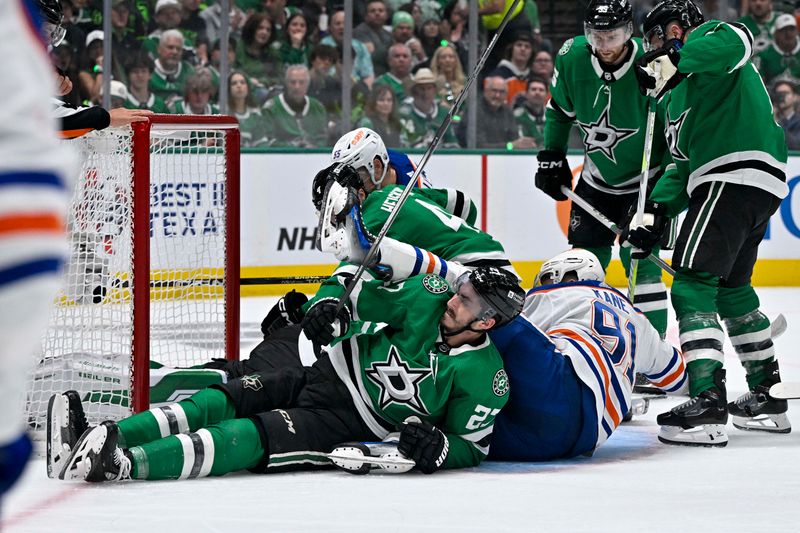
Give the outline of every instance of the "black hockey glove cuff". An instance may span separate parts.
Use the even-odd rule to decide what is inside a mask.
[[[651,251],[661,240],[670,219],[666,215],[666,207],[662,204],[647,199],[641,225],[635,225],[636,205],[631,206],[626,224],[620,237],[620,244],[632,247],[631,257],[635,259],[643,259],[650,255]]]
[[[344,305],[337,315],[337,308],[339,300],[335,298],[324,298],[311,305],[301,323],[302,328],[307,338],[318,345],[323,346],[330,344],[334,339],[343,335],[348,331],[350,322],[350,312]]]
[[[430,474],[443,467],[449,450],[449,442],[444,433],[428,422],[421,421],[418,417],[413,416],[406,419],[401,428],[398,449],[403,455],[415,461],[417,468],[426,474]]]
[[[284,296],[280,298],[276,304],[272,307],[261,323],[261,328],[262,334],[266,337],[278,330],[291,324],[299,324],[302,320],[304,315],[301,307],[309,300],[306,295],[292,290]]]
[[[565,186],[570,189],[572,188],[572,173],[567,160],[565,153],[557,150],[541,150],[538,154],[538,168],[535,177],[535,186],[557,201],[563,201],[568,199],[561,191],[561,187]]]

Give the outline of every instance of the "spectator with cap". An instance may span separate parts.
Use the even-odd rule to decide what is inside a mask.
[[[411,51],[406,45],[398,43],[393,43],[388,51],[388,59],[389,71],[378,77],[375,82],[375,85],[381,84],[389,86],[394,93],[397,102],[403,102],[406,98],[412,82],[411,73]]]
[[[262,111],[265,118],[266,131],[272,145],[277,146],[292,146],[304,148],[314,148],[325,146],[327,137],[327,113],[322,103],[307,95],[310,82],[310,76],[308,68],[304,65],[290,65],[286,71],[284,82],[284,92],[268,100]]]
[[[236,68],[247,75],[257,101],[262,102],[269,96],[270,89],[280,82],[280,73],[282,69],[278,55],[271,46],[274,41],[272,21],[267,13],[253,13],[242,28],[242,38],[236,46]]]
[[[150,87],[150,83],[155,67],[153,60],[143,51],[131,58],[125,67],[128,86],[126,101],[124,107],[131,109],[143,109],[150,110],[156,113],[169,113],[169,109],[163,99],[151,91]]]
[[[515,120],[519,129],[519,135],[522,137],[528,137],[532,139],[534,143],[534,147],[539,148],[543,147],[544,138],[545,116],[545,107],[549,97],[547,80],[533,74],[528,82],[524,97],[513,110]]]
[[[483,92],[478,104],[477,117],[477,122],[480,126],[476,128],[476,148],[513,149],[531,149],[536,146],[531,137],[520,137],[519,130],[512,110],[506,102],[508,89],[505,80],[499,76],[488,76],[484,81]],[[461,146],[467,147],[467,131],[469,126],[468,115],[465,111],[456,129]]]
[[[82,65],[78,74],[79,86],[79,91],[82,102],[93,103],[99,103],[100,90],[103,84],[103,47],[104,33],[100,30],[94,30],[87,35],[85,45],[85,54],[82,60]]]
[[[787,148],[790,150],[800,150],[800,116],[797,112],[798,96],[796,85],[788,81],[779,81],[775,83],[773,90],[775,117],[779,125],[783,128],[785,136]]]
[[[182,95],[185,83],[188,77],[194,73],[194,68],[187,62],[182,59],[184,38],[180,31],[173,29],[162,32],[159,42],[154,71],[150,81],[150,90],[165,101],[168,106],[175,99]]]
[[[110,105],[108,109],[126,108],[126,102],[129,96],[127,88],[123,82],[116,80],[110,80]],[[102,99],[103,93],[103,88],[101,88],[100,96]]]
[[[738,22],[746,26],[750,31],[754,37],[753,50],[756,54],[767,48],[771,42],[772,29],[779,14],[773,10],[773,4],[772,0],[749,0],[748,5],[749,13],[738,20]]]
[[[394,42],[404,44],[411,50],[412,56],[412,66],[416,65],[426,59],[426,55],[421,43],[414,35],[414,19],[410,13],[403,11],[396,11],[392,18],[392,37]]]
[[[160,43],[160,38],[167,30],[178,30],[183,36],[183,45],[182,54],[195,60],[195,55],[194,42],[191,32],[184,32],[180,27],[183,15],[183,8],[180,0],[158,0],[155,5],[154,16],[157,28],[147,36],[143,44],[144,48],[150,53],[151,57],[157,57],[157,49]]]
[[[447,115],[447,110],[438,104],[436,96],[437,92],[436,78],[431,70],[426,68],[420,68],[413,77],[411,90],[412,101],[401,106],[399,116],[402,127],[401,140],[404,147],[413,148],[427,148],[439,127]],[[448,128],[441,140],[441,146],[447,148],[457,147],[458,143],[452,128]]]
[[[770,85],[776,79],[784,79],[800,81],[800,39],[798,39],[798,27],[794,16],[783,13],[776,18],[773,28],[773,35],[774,41],[766,48],[757,54],[754,59],[754,63],[760,72],[765,84]]]
[[[204,68],[200,68],[185,80],[183,97],[175,99],[170,106],[173,113],[187,115],[204,115],[219,114],[219,110],[216,104],[211,102],[211,98],[215,91],[209,71]]]
[[[534,42],[531,33],[523,31],[518,33],[512,42],[507,47],[503,58],[489,76],[499,76],[505,80],[508,89],[507,102],[513,104],[518,93],[524,95],[527,88],[527,83],[531,75],[531,68],[534,57]]]
[[[436,77],[439,101],[445,107],[450,108],[463,90],[466,82],[466,78],[455,48],[452,44],[448,43],[447,45],[441,46],[435,51],[431,60],[431,70]]]
[[[354,38],[351,43],[355,56],[354,56],[352,75],[355,82],[362,82],[370,89],[375,79],[372,61],[369,51],[364,43]],[[319,43],[336,47],[343,47],[344,32],[345,26],[345,14],[344,10],[338,10],[331,16],[330,23],[330,35],[323,38]]]
[[[353,29],[353,37],[364,43],[370,52],[375,75],[379,76],[387,72],[389,67],[387,60],[389,49],[393,42],[392,35],[384,27],[388,20],[388,10],[385,0],[367,0],[366,5],[366,10],[364,21]]]
[[[238,119],[240,131],[241,147],[253,148],[266,145],[267,141],[264,118],[251,93],[247,76],[240,72],[232,71],[228,79],[228,112]]]

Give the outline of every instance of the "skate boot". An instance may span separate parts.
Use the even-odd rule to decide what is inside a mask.
[[[398,451],[397,440],[390,440],[379,442],[351,442],[338,445],[327,457],[338,467],[350,473],[358,475],[366,474],[372,471],[380,471],[384,473],[403,473],[412,469],[415,465],[414,461],[407,458]]]
[[[728,404],[728,409],[732,417],[734,426],[738,429],[790,434],[791,426],[786,413],[788,409],[787,401],[774,398],[769,394],[770,386],[780,382],[780,375],[777,361],[773,361],[764,367],[766,378],[759,384],[753,387],[751,391],[741,396],[734,401]]]
[[[60,479],[83,479],[90,482],[115,481],[130,479],[132,465],[130,455],[125,451],[117,446],[118,438],[118,428],[116,422],[106,421],[85,433],[76,445],[64,469],[59,476]]]
[[[54,478],[59,474],[66,464],[68,458],[80,438],[88,427],[78,391],[71,390],[61,394],[52,395],[48,404],[46,430],[47,434],[46,451],[47,460],[46,464],[48,478]]]
[[[702,392],[697,396],[684,403],[657,417],[657,423],[661,426],[658,438],[662,443],[693,446],[722,447],[727,445],[728,439],[725,427],[728,417],[725,386],[725,369],[717,369],[714,373],[714,379],[715,387]]]

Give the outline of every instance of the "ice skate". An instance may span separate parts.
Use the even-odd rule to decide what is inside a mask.
[[[328,456],[336,466],[350,473],[359,475],[368,473],[374,470],[378,470],[388,473],[403,473],[412,469],[415,465],[414,461],[403,456],[397,449],[397,442],[387,442],[355,442],[338,445]]]
[[[733,424],[737,429],[787,434],[791,432],[791,425],[786,414],[788,407],[787,401],[770,396],[770,386],[780,382],[780,378],[777,361],[774,361],[765,367],[767,378],[761,383],[752,388],[751,391],[741,396],[734,401],[728,404],[728,410],[732,417]]]
[[[81,437],[63,470],[59,475],[59,479],[82,479],[90,482],[117,481],[130,478],[131,468],[131,461],[129,457],[122,449],[117,446],[118,438],[118,428],[115,422],[106,421],[87,432]]]
[[[701,393],[697,396],[665,413],[660,414],[657,418],[657,423],[661,426],[658,438],[662,443],[692,446],[720,447],[727,446],[728,438],[725,428],[728,418],[725,388],[725,371],[720,369],[715,372],[714,381],[716,386]]]
[[[47,438],[46,445],[46,464],[48,478],[54,478],[59,474],[66,464],[67,460],[79,439],[88,428],[86,419],[78,392],[73,390],[60,394],[53,395],[48,402],[46,429]]]

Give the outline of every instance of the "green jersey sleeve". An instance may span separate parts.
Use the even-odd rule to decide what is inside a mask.
[[[753,38],[749,31],[744,25],[735,23],[730,24],[718,21],[708,21],[691,32],[680,52],[679,71],[684,74],[703,73],[725,75],[743,66],[753,54]]]
[[[569,63],[572,59],[568,55],[576,39],[569,39],[562,46],[555,58],[555,66],[550,88],[551,98],[547,105],[545,113],[546,117],[544,131],[544,147],[549,150],[566,151],[568,145],[570,131],[576,115],[568,81],[562,74],[570,69]]]

